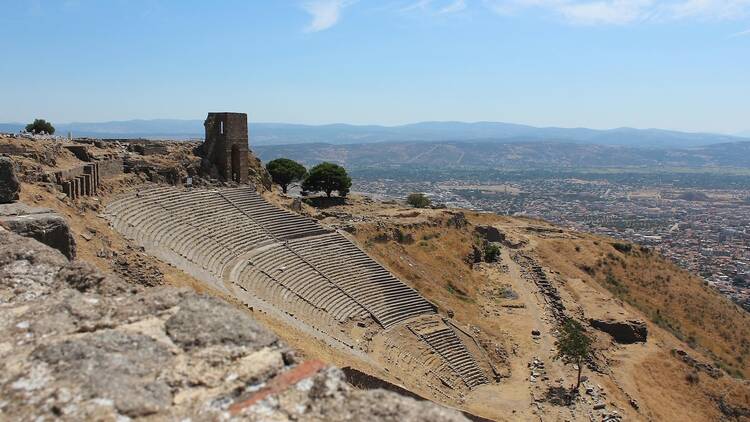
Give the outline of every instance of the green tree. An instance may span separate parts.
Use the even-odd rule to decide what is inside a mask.
[[[281,186],[283,193],[286,193],[289,184],[303,180],[307,173],[307,171],[305,167],[297,162],[286,158],[278,158],[267,163],[266,168],[272,178],[273,182]]]
[[[54,134],[55,129],[51,123],[43,119],[35,119],[33,123],[28,124],[25,128],[26,132],[37,134],[44,133],[50,134]]]
[[[343,197],[347,195],[351,186],[351,179],[344,168],[335,164],[327,162],[323,162],[313,167],[309,172],[302,185],[302,189],[307,191],[314,192],[322,191],[326,193],[327,197],[330,197],[333,191],[337,191],[339,196]]]
[[[430,199],[422,193],[413,193],[408,196],[406,202],[410,205],[416,208],[424,208],[428,207],[431,203]]]
[[[558,352],[554,359],[560,359],[567,364],[574,363],[578,366],[578,371],[577,382],[574,391],[577,392],[580,387],[582,370],[584,362],[592,353],[591,345],[593,341],[586,334],[581,324],[571,318],[567,318],[561,328],[559,336],[556,342]]]

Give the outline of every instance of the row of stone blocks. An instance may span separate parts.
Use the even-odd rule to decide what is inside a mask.
[[[475,360],[471,353],[456,333],[453,328],[436,318],[430,318],[413,322],[408,325],[410,330],[424,341],[439,355],[445,360],[450,367],[470,389],[490,382]]]
[[[109,205],[108,212],[115,216],[113,223],[118,230],[129,231],[128,225],[141,229],[150,238],[141,240],[167,248],[221,278],[224,276],[224,267],[232,260],[264,244],[277,243],[276,247],[260,252],[252,258],[253,270],[267,273],[274,282],[287,286],[317,306],[330,312],[334,318],[342,321],[360,316],[364,307],[385,329],[418,315],[435,313],[435,308],[415,291],[396,278],[342,235],[325,229],[314,221],[278,208],[267,202],[250,187],[216,190],[199,189],[187,191],[164,187],[144,190]],[[238,274],[250,277],[239,270]]]
[[[99,163],[95,163],[84,164],[81,168],[74,172],[65,172],[61,171],[54,173],[57,183],[68,197],[72,199],[76,199],[81,196],[89,196],[97,194],[100,183]]]

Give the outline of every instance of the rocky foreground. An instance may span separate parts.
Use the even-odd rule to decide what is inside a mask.
[[[289,347],[243,312],[222,300],[171,287],[144,288],[101,273],[84,262],[68,260],[62,253],[31,239],[0,229],[0,330],[5,334],[0,341],[0,420],[126,420],[130,418],[212,420],[313,420],[454,421],[467,420],[458,412],[382,390],[356,390],[346,383],[341,371],[316,361],[301,362]]]

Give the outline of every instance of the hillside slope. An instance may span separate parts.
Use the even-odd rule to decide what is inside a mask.
[[[466,212],[435,210],[413,210],[369,202],[357,203],[325,210],[323,214],[354,231],[359,243],[446,312],[497,342],[507,345],[510,372],[491,403],[513,409],[531,394],[533,402],[546,392],[529,382],[526,364],[535,358],[542,358],[550,372],[557,371],[568,383],[571,375],[568,369],[551,360],[550,347],[557,326],[541,292],[530,282],[517,262],[531,260],[542,266],[561,296],[567,313],[583,321],[591,318],[646,321],[649,336],[646,344],[618,344],[608,335],[589,328],[597,340],[596,370],[590,375],[605,389],[620,412],[637,420],[716,420],[747,417],[750,406],[750,385],[746,380],[732,378],[748,375],[747,346],[750,336],[750,320],[748,314],[691,275],[653,253],[631,246],[629,251],[620,252],[612,239],[565,231],[538,221]],[[479,225],[495,226],[505,238],[500,264],[467,264],[467,258],[479,239],[475,229]],[[564,417],[560,407],[550,406],[535,412],[550,420]],[[715,378],[716,365],[724,368],[730,373]],[[528,338],[532,329],[542,331],[540,339]],[[483,404],[474,402],[472,410],[479,411]],[[466,225],[451,223],[466,218]]]
[[[537,250],[542,261],[558,270],[566,277],[572,278],[591,279],[610,292],[617,298],[630,304],[655,324],[665,329],[687,343],[692,348],[707,353],[710,358],[732,375],[747,378],[750,374],[748,365],[750,358],[750,315],[728,299],[704,284],[701,279],[681,269],[672,263],[646,249],[592,236],[587,236],[576,242],[567,242],[556,240],[541,241]]]
[[[300,212],[314,216],[324,224],[347,232],[364,250],[436,305],[441,316],[454,316],[458,329],[471,333],[488,356],[496,376],[495,383],[467,392],[457,399],[436,397],[411,370],[413,366],[386,365],[393,356],[373,354],[372,362],[361,361],[265,313],[245,307],[232,297],[226,297],[185,273],[149,255],[110,228],[100,214],[115,195],[132,190],[148,181],[147,172],[128,173],[107,181],[98,196],[70,200],[36,177],[35,157],[46,155],[40,151],[18,160],[23,170],[21,200],[32,205],[52,208],[67,218],[78,245],[78,257],[107,272],[117,274],[135,283],[150,286],[164,284],[185,287],[223,297],[266,325],[304,357],[315,358],[343,367],[350,367],[451,407],[494,420],[686,420],[747,420],[750,416],[750,385],[717,369],[717,363],[736,376],[747,375],[748,316],[698,280],[650,252],[601,237],[566,231],[539,221],[454,210],[417,210],[357,197],[348,198],[344,204],[318,208],[303,205]],[[581,320],[596,339],[596,356],[585,368],[584,394],[570,407],[559,401],[560,388],[570,386],[576,370],[553,359],[560,313]],[[623,344],[589,326],[589,319],[622,321],[643,320],[649,332],[645,343]],[[477,262],[475,246],[481,250],[488,239],[497,239],[501,254],[498,262]],[[292,199],[270,190],[263,195],[277,205],[294,209]],[[77,159],[69,154],[58,154],[57,165],[72,164]],[[152,160],[168,162],[171,156],[163,155]],[[559,303],[551,299],[551,290],[559,296]]]

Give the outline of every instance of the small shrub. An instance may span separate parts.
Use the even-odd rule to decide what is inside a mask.
[[[437,239],[440,238],[440,233],[433,233],[431,234],[427,233],[422,236],[422,239],[426,241],[433,239]]]
[[[389,238],[387,234],[383,233],[378,233],[378,234],[372,237],[369,241],[377,243],[385,243],[389,241]]]
[[[577,267],[586,273],[590,276],[595,276],[596,272],[596,268],[593,267],[586,264],[578,264]]]
[[[609,271],[606,276],[605,280],[607,287],[612,293],[621,298],[628,293],[629,290],[627,286],[622,283],[616,276]]]
[[[466,301],[471,301],[471,298],[469,298],[468,294],[460,288],[456,286],[451,282],[450,281],[446,284],[446,288],[450,294],[457,296],[460,299]]]
[[[415,240],[412,234],[410,233],[405,233],[399,229],[394,229],[393,232],[393,237],[396,242],[403,244],[411,244],[415,242]]]
[[[422,193],[413,193],[407,196],[406,203],[416,208],[424,208],[429,207],[431,203],[430,199]]]
[[[498,261],[501,251],[500,246],[490,243],[485,246],[484,251],[484,261],[490,263]]]
[[[613,248],[622,253],[627,254],[631,252],[632,250],[632,246],[631,244],[616,242],[612,244]]]

